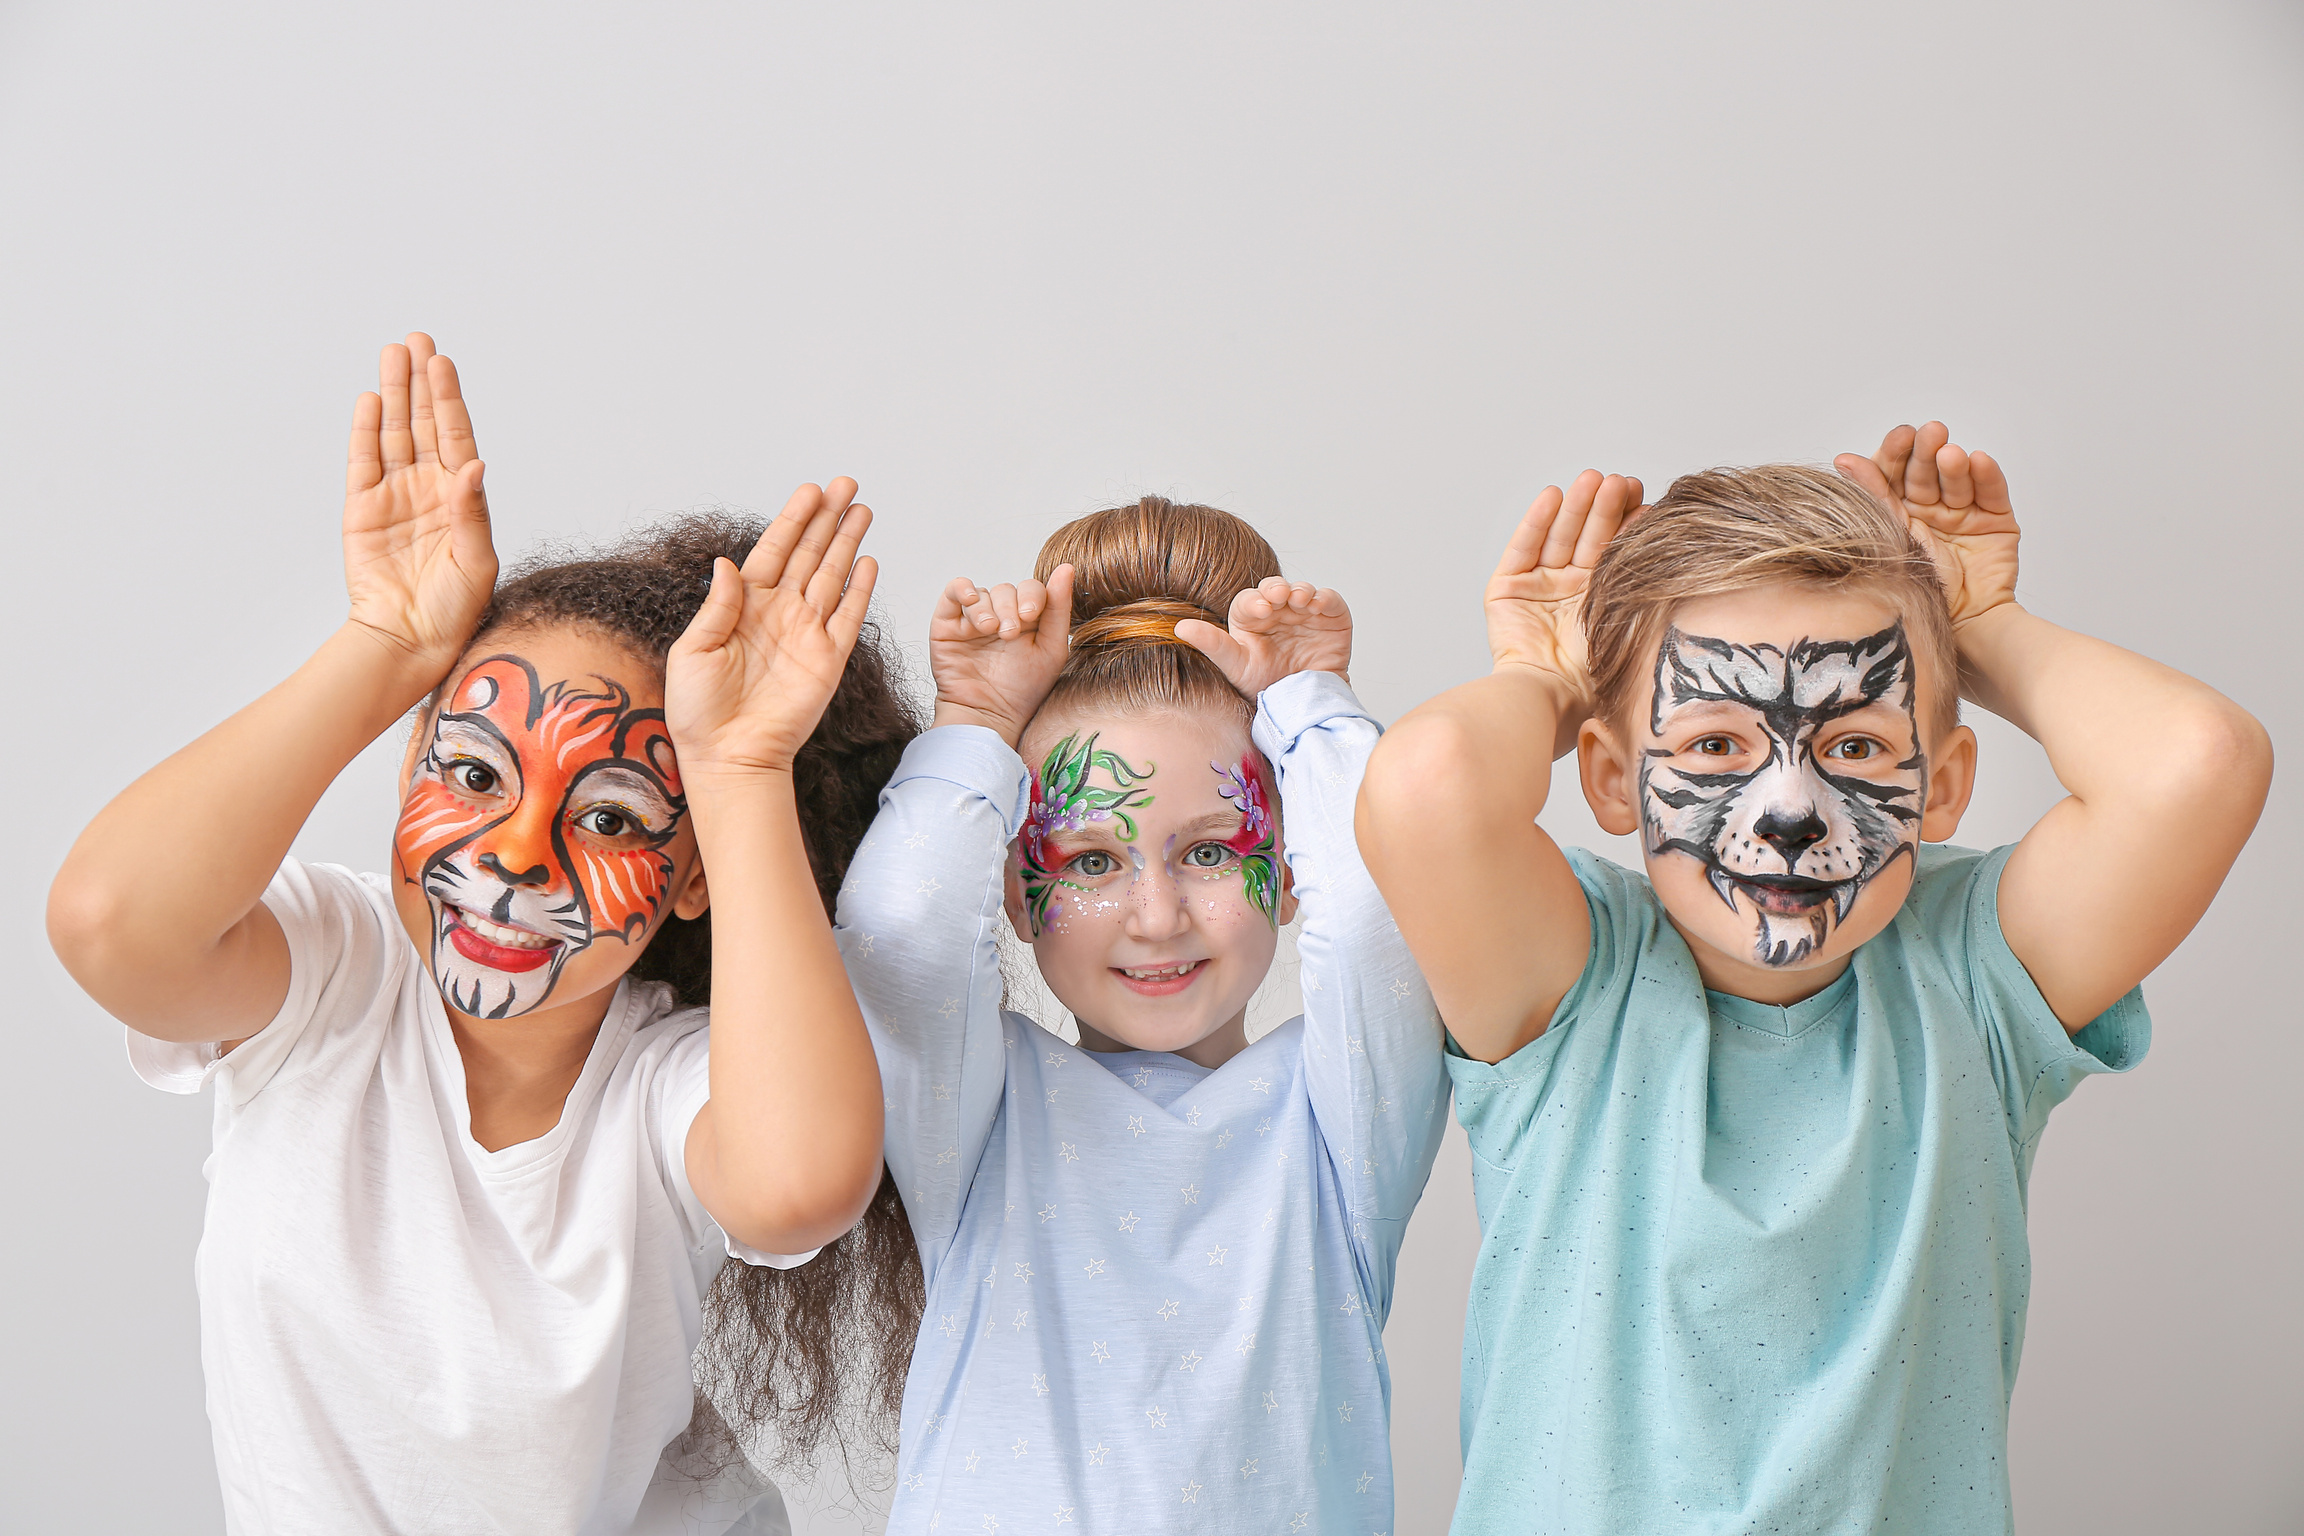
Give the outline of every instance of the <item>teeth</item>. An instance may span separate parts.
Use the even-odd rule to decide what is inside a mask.
[[[490,922],[464,909],[451,907],[460,922],[488,942],[507,948],[528,949],[548,947],[557,942],[544,936]]]
[[[1147,969],[1139,968],[1123,968],[1123,974],[1133,979],[1146,980],[1176,979],[1190,972],[1201,962],[1183,962],[1173,966]]]

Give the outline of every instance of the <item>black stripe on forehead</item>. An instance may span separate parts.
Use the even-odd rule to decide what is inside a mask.
[[[1788,651],[1770,644],[1748,645],[1669,628],[1659,649],[1651,703],[1651,734],[1661,735],[1665,711],[1691,703],[1717,700],[1758,711],[1787,740],[1801,725],[1817,725],[1876,703],[1893,702],[1914,715],[1914,661],[1901,621],[1856,640],[1799,640]]]

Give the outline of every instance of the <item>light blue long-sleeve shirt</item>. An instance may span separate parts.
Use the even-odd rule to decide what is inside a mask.
[[[877,1048],[888,1101],[886,1155],[905,1199],[926,1272],[928,1300],[907,1387],[892,1532],[1171,1531],[1382,1533],[1393,1530],[1383,1330],[1398,1246],[1443,1132],[1447,1086],[1431,998],[1358,855],[1352,825],[1353,798],[1379,730],[1338,676],[1316,672],[1287,678],[1260,697],[1252,734],[1277,777],[1286,859],[1301,905],[1303,1013],[1212,1071],[1165,1052],[1090,1053],[1003,1007],[996,942],[1005,860],[1028,803],[1027,767],[993,732],[958,725],[930,731],[908,749],[842,891],[837,933]]]

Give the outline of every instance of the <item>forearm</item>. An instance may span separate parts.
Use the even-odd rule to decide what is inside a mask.
[[[244,925],[308,815],[332,781],[357,754],[419,701],[439,677],[358,625],[346,624],[286,681],[138,779],[99,813],[75,844],[51,890],[48,927],[58,955],[90,994],[117,1016],[134,1023],[158,1016],[196,1021],[210,1001],[204,993],[232,971],[251,938]]]
[[[2252,825],[2260,795],[2233,794],[2236,758],[2253,758],[2264,733],[2251,717],[2211,687],[2166,666],[2101,640],[2062,628],[2008,602],[1964,624],[1958,632],[1963,694],[2041,743],[2061,784],[2086,807],[2188,798],[2196,786],[2222,784],[2216,805],[2186,804],[2187,818],[2238,817],[2241,828]],[[2268,744],[2261,767],[2268,777]]]
[[[799,1252],[829,1242],[853,1225],[877,1186],[882,1122],[878,1074],[863,1022],[823,912],[800,832],[791,774],[754,770],[725,781],[689,776],[688,798],[712,899],[713,949],[709,1100],[698,1120],[702,1166],[693,1170],[699,1196],[718,1222],[741,1241],[769,1251]]]

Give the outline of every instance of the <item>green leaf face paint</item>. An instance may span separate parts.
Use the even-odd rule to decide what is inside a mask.
[[[1056,744],[1032,778],[1030,803],[1021,832],[1021,869],[1026,905],[1035,935],[1045,927],[1050,903],[1060,885],[1086,890],[1064,879],[1050,864],[1046,841],[1050,835],[1108,821],[1116,823],[1123,843],[1134,843],[1138,827],[1129,812],[1151,805],[1155,797],[1142,787],[1153,776],[1156,764],[1138,770],[1115,753],[1097,749],[1098,734],[1091,733],[1085,740],[1070,734]],[[1090,772],[1101,769],[1114,783],[1110,789],[1088,783]]]

